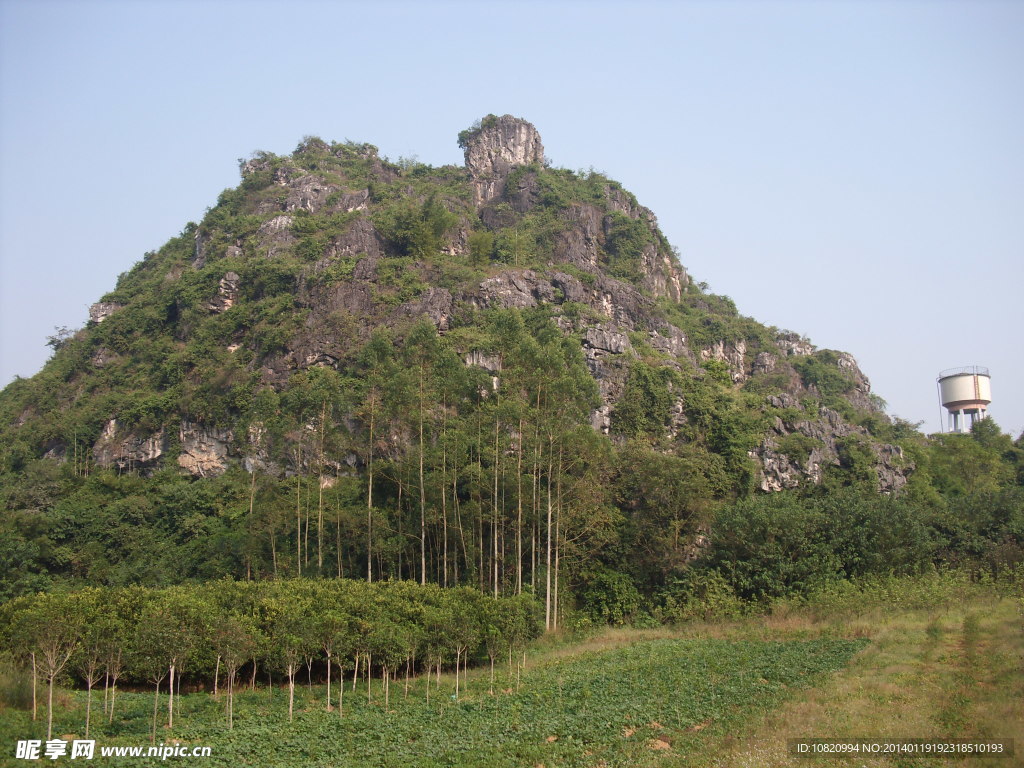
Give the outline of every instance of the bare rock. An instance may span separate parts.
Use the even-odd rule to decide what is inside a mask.
[[[209,310],[218,313],[224,312],[235,304],[239,295],[240,276],[232,271],[228,271],[219,282],[218,293],[207,305]]]
[[[92,365],[97,368],[102,368],[114,361],[118,356],[105,347],[97,348],[90,359]]]
[[[227,468],[228,448],[234,436],[230,430],[211,427],[182,420],[180,430],[181,453],[178,457],[178,465],[194,476],[201,477],[213,477],[222,474]]]
[[[163,428],[150,436],[141,436],[130,433],[124,433],[117,419],[111,419],[105,426],[100,437],[93,446],[93,455],[97,464],[105,468],[118,467],[121,471],[153,470],[167,449],[167,443]]]
[[[593,205],[573,205],[563,213],[562,217],[569,225],[555,236],[554,253],[554,263],[568,263],[588,271],[597,271],[600,258],[600,250],[605,240],[603,212]]]
[[[593,350],[597,354],[621,354],[631,350],[632,346],[627,336],[613,328],[600,325],[589,329],[585,332],[582,342],[585,349]]]
[[[674,357],[687,356],[692,358],[684,333],[673,325],[669,325],[659,330],[648,332],[649,342],[653,348]]]
[[[291,226],[294,220],[290,215],[282,214],[262,223],[257,232],[258,240],[267,248],[266,255],[269,259],[276,255],[279,251],[290,247],[297,242],[291,231]]]
[[[370,221],[364,217],[360,217],[343,233],[334,238],[327,248],[326,257],[331,260],[361,256],[365,256],[375,259],[381,256],[384,250],[383,241]],[[362,277],[355,275],[360,279],[371,279],[375,274],[375,270]]]
[[[501,359],[498,355],[491,355],[478,350],[472,350],[464,355],[464,361],[467,366],[473,366],[482,368],[492,374],[497,374],[502,370]]]
[[[322,209],[331,195],[339,190],[338,186],[327,183],[322,177],[314,175],[305,175],[296,179],[289,184],[290,189],[284,204],[284,211],[289,212],[299,210],[305,210],[313,214]]]
[[[727,363],[731,379],[735,383],[742,383],[746,378],[746,368],[745,357],[747,349],[745,341],[741,340],[727,343],[721,340],[716,342],[709,348],[700,351],[700,358],[705,361],[713,359]]]
[[[757,355],[752,366],[752,372],[755,374],[768,374],[775,370],[777,362],[777,357],[770,353],[766,352],[762,352]]]
[[[425,317],[430,319],[440,332],[447,331],[453,308],[453,299],[451,293],[445,288],[430,287],[418,297],[399,306],[391,316],[390,322],[400,319],[407,318]]]
[[[369,196],[369,189],[362,189],[355,192],[342,193],[338,199],[329,209],[333,212],[350,212],[366,210],[368,206]]]
[[[115,302],[98,302],[91,305],[89,311],[89,316],[90,322],[101,323],[123,307],[125,305]]]
[[[466,135],[464,141],[465,164],[474,183],[474,202],[477,206],[502,194],[510,171],[517,166],[543,163],[544,151],[539,133],[530,122],[508,115],[497,117],[490,115],[481,121],[480,128]]]
[[[783,351],[786,356],[805,356],[813,354],[815,350],[814,346],[810,341],[796,333],[788,332],[784,332],[779,334],[775,341],[776,345]]]

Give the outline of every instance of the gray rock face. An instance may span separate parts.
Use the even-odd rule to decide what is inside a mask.
[[[355,192],[341,194],[336,203],[332,205],[330,210],[333,212],[349,212],[366,210],[368,206],[369,196],[369,189],[363,189]]]
[[[805,338],[796,333],[787,332],[779,334],[776,340],[776,345],[783,351],[786,356],[804,356],[813,354],[815,347]]]
[[[346,231],[334,238],[328,247],[325,256],[328,262],[334,260],[363,256],[369,257],[375,260],[383,254],[383,242],[376,230],[368,219],[360,217],[348,227]],[[371,272],[367,272],[364,276],[356,275],[357,279],[372,279],[376,274],[375,269]]]
[[[90,322],[100,323],[125,306],[115,302],[98,302],[91,305],[89,309],[89,316]]]
[[[91,358],[91,364],[97,368],[102,368],[111,363],[117,357],[115,354],[105,347],[99,347],[94,353]]]
[[[233,438],[232,431],[193,423],[183,420],[181,424],[179,435],[181,444],[181,451],[177,461],[178,465],[194,476],[201,477],[212,477],[222,474],[227,468],[228,448]]]
[[[474,301],[479,307],[525,308],[537,306],[538,301],[553,301],[555,293],[550,282],[542,279],[532,269],[519,272],[514,271],[506,272],[485,280],[479,285],[479,295]]]
[[[727,363],[731,379],[735,383],[742,383],[747,377],[745,357],[747,349],[745,341],[740,340],[726,344],[723,340],[716,342],[709,348],[700,351],[701,360],[718,360]]]
[[[479,350],[473,350],[464,355],[464,361],[467,366],[474,366],[482,368],[492,374],[497,374],[502,370],[500,356],[487,354]]]
[[[554,250],[554,259],[556,263],[568,263],[588,271],[596,272],[600,259],[599,250],[605,238],[603,212],[595,206],[587,204],[572,206],[562,216],[568,226],[556,236]]]
[[[295,244],[296,239],[291,232],[291,226],[294,220],[290,215],[282,214],[262,223],[257,232],[257,236],[262,245],[266,248],[266,258],[273,258],[278,252]]]
[[[322,209],[331,195],[340,190],[337,186],[327,183],[320,177],[313,175],[306,175],[292,181],[289,185],[290,189],[284,204],[284,211],[289,212],[302,209],[314,213]]]
[[[480,128],[467,142],[464,150],[466,166],[473,180],[475,189],[474,201],[477,206],[502,194],[509,172],[516,166],[544,163],[544,151],[539,133],[530,122],[508,115],[495,118],[491,116],[483,120]]]
[[[395,320],[422,317],[428,317],[441,332],[449,330],[449,322],[453,309],[453,299],[451,294],[447,289],[431,287],[418,297],[399,306],[388,320],[393,323]]]
[[[840,441],[851,436],[868,438],[867,429],[847,423],[836,410],[822,407],[817,419],[811,418],[790,423],[778,419],[762,444],[750,454],[760,465],[759,485],[762,490],[768,492],[797,487],[803,483],[820,484],[827,466],[840,466]],[[876,457],[874,468],[878,477],[879,492],[890,493],[898,490],[906,484],[908,468],[900,447],[885,444],[867,443]],[[817,443],[804,462],[778,451],[778,440],[793,433],[810,438]],[[783,393],[768,399],[769,404],[778,408],[804,410],[793,396]]]
[[[217,313],[224,312],[235,304],[238,298],[241,277],[236,273],[229,270],[219,282],[218,293],[207,305],[210,311]]]
[[[582,340],[584,348],[593,350],[599,354],[621,354],[633,349],[626,335],[606,326],[597,326],[586,330]]]
[[[767,352],[760,352],[757,356],[752,366],[752,372],[755,374],[766,374],[774,371],[778,361],[777,357]]]
[[[144,437],[129,433],[124,434],[117,419],[111,419],[105,426],[100,437],[93,446],[93,455],[97,464],[106,468],[117,467],[123,471],[150,470],[155,467],[167,449],[167,442],[163,429],[152,435]]]

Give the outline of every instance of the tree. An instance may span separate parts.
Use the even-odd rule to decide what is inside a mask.
[[[78,594],[78,602],[82,616],[82,624],[80,641],[74,656],[75,667],[86,684],[87,704],[85,738],[88,738],[91,722],[92,688],[98,682],[103,666],[108,637],[117,629],[100,592],[94,589],[88,589]]]
[[[277,666],[285,672],[289,681],[289,699],[288,716],[289,722],[293,721],[295,676],[308,651],[315,646],[310,608],[297,586],[300,582],[287,582],[276,585],[267,598],[264,604],[267,611],[270,649]]]
[[[224,664],[228,680],[228,696],[225,709],[229,729],[233,729],[233,714],[235,679],[239,668],[253,655],[256,646],[255,633],[246,618],[236,615],[229,615],[219,623],[212,636],[213,647]]]
[[[37,663],[39,671],[46,678],[48,691],[47,706],[47,739],[52,738],[53,692],[55,681],[64,669],[80,643],[83,621],[82,602],[73,596],[44,593],[36,596],[32,602],[16,620],[22,625],[20,634]]]

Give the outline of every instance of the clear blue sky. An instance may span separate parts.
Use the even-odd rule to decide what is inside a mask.
[[[653,211],[693,277],[732,297],[743,314],[808,335],[817,346],[851,351],[896,415],[939,429],[934,377],[943,368],[978,363],[992,368],[993,418],[1016,437],[1024,426],[1024,2],[956,2],[565,2],[133,2],[0,0],[0,384],[35,373],[48,356],[44,338],[57,326],[83,326],[89,305],[113,287],[118,274],[202,215],[222,189],[238,184],[237,159],[259,149],[289,153],[304,135],[373,142],[391,159],[414,156],[430,164],[462,163],[456,133],[489,112],[522,116],[537,125],[554,165],[598,169],[619,180]]]

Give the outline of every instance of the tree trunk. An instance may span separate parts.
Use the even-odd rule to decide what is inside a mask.
[[[85,738],[88,739],[90,727],[91,713],[91,700],[92,680],[91,676],[87,682],[87,714],[85,732]]]
[[[111,724],[113,719],[116,693],[116,685],[118,676],[113,676],[111,685],[110,696],[110,703],[108,715],[108,724]]]
[[[301,465],[301,452],[296,451],[296,516],[297,526],[296,530],[297,576],[301,576],[302,570],[302,531],[301,508],[301,475],[298,473]]]
[[[368,705],[372,704],[372,688],[371,681],[372,659],[372,654],[366,654],[366,665],[365,669],[366,675],[367,699]]]
[[[37,718],[37,682],[38,676],[36,662],[36,655],[34,651],[31,652],[32,668],[32,719],[34,722]]]
[[[319,459],[319,485],[318,508],[317,551],[317,560],[318,574],[322,573],[323,559],[322,537],[323,533],[323,477],[324,455],[324,447],[326,412],[326,400],[323,400],[320,429]]]
[[[294,693],[295,689],[294,679],[297,671],[298,665],[289,663],[287,667],[287,671],[289,679],[289,703],[288,710],[289,722],[292,722],[293,718]]]
[[[549,455],[547,485],[547,517],[546,540],[546,563],[545,608],[545,630],[551,630],[552,566],[552,512],[551,476],[553,469],[553,459],[551,447],[551,440],[549,436]]]
[[[339,691],[339,702],[338,706],[339,714],[339,719],[343,718],[343,698],[345,686],[344,683],[344,671],[343,666],[339,663],[339,683],[338,687]]]
[[[420,375],[420,397],[419,420],[419,454],[418,458],[419,464],[420,527],[421,581],[422,586],[426,584],[426,540],[425,507],[424,460],[424,448],[423,444],[424,434],[424,418],[423,414],[424,392],[424,385],[423,381],[424,373],[421,366]]]
[[[53,697],[53,688],[55,675],[50,675],[48,681],[48,713],[47,736],[47,740],[50,740],[52,736],[52,719]]]
[[[516,585],[515,594],[522,594],[523,577],[522,568],[522,534],[523,528],[522,511],[522,463],[523,433],[524,424],[522,416],[519,421],[519,431],[517,443],[517,474],[516,478],[517,490],[516,550]]]
[[[367,468],[368,472],[367,505],[367,581],[372,583],[372,552],[373,506],[372,502],[373,490],[373,446],[374,424],[373,397],[371,393],[371,403],[369,427]]]
[[[151,743],[155,744],[156,738],[156,724],[158,708],[159,680],[156,683],[154,699],[154,704],[152,722],[152,730]]]
[[[169,668],[170,677],[169,682],[168,726],[168,728],[173,728],[173,714],[174,694],[175,672],[175,665],[171,664]]]
[[[331,659],[331,655],[328,651],[327,656],[327,682],[326,699],[327,705],[326,707],[327,711],[331,711],[331,668],[332,664]]]

